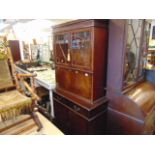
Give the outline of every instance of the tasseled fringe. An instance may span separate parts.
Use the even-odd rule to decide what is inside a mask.
[[[1,121],[4,122],[8,120],[13,119],[18,116],[22,114],[30,114],[32,111],[32,104],[30,103],[22,105],[21,105],[14,107],[11,108],[5,111],[0,112]]]

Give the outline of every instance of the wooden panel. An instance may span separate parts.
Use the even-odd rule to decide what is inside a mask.
[[[58,127],[64,132],[68,134],[105,134],[106,125],[107,113],[107,101],[103,100],[101,101],[103,102],[98,105],[100,106],[93,106],[93,108],[88,109],[88,108],[80,106],[76,103],[73,102],[62,97],[55,92],[54,91],[53,97],[54,95],[54,101],[55,115],[55,119],[57,123],[58,121]]]
[[[72,73],[70,69],[63,68],[57,67],[56,68],[56,87],[59,88],[66,89],[64,90],[70,91],[71,90],[72,82],[72,74],[71,76]]]
[[[108,110],[104,111],[98,114],[96,118],[90,122],[88,122],[88,134],[100,135],[107,134],[107,111]]]
[[[144,123],[145,121],[144,131],[143,129],[143,134],[153,134],[155,131],[155,107],[153,108],[152,109],[145,118]]]
[[[19,45],[19,41],[17,40],[9,40],[9,44],[13,58],[14,62],[21,60],[20,49]]]
[[[131,88],[123,94],[114,93],[112,94],[111,92],[111,101],[109,105],[109,112],[108,117],[111,118],[107,121],[111,124],[108,131],[112,131],[113,134],[116,134],[120,132],[123,134],[153,134],[153,133],[155,129],[155,123],[154,125],[155,119],[155,110],[154,112],[155,105],[154,107],[155,86],[150,83],[146,82],[143,82],[139,83],[135,86]]]
[[[125,55],[124,49],[125,33],[124,35],[125,29],[125,24],[126,20],[121,20],[115,19],[117,20],[110,20],[109,27],[109,33],[108,50],[108,61],[107,78],[107,85],[108,89],[112,89],[120,91],[122,91],[123,72],[124,68],[124,53]]]
[[[57,87],[58,88],[60,88],[68,91],[77,95],[79,95],[85,98],[90,99],[91,99],[92,81],[92,74],[75,70],[68,69],[57,67],[56,71]]]
[[[110,108],[108,108],[108,128],[107,130],[108,134],[130,134],[132,135],[143,134],[144,121],[140,120],[130,116],[131,115],[128,115],[122,112],[120,112],[114,109]]]
[[[84,118],[87,119],[91,118],[95,116],[99,113],[105,111],[106,108],[107,110],[107,104],[108,100],[105,98],[104,98],[97,103],[95,104],[89,105],[91,104],[83,105],[83,103],[77,102],[76,104],[69,99],[65,96],[62,95],[55,91],[53,91],[53,96],[55,100],[62,103],[66,106],[70,108],[74,111],[79,113],[79,114],[83,115]]]
[[[85,135],[87,132],[88,134],[87,130],[88,126],[87,125],[87,121],[81,117],[79,116],[75,113],[71,111],[69,111],[70,125],[70,133],[74,135]]]
[[[87,73],[83,72],[76,71],[72,72],[72,79],[74,79],[72,85],[72,90],[70,91],[74,92],[74,93],[79,95],[88,99],[91,99],[92,94],[91,89],[92,91],[92,74]]]
[[[107,29],[95,28],[94,31],[94,51],[93,55],[94,61],[93,68],[94,72],[93,85],[93,100],[95,100],[105,95],[106,81],[106,75],[107,69],[106,71],[107,65],[107,57],[108,39],[108,31]]]
[[[129,98],[142,110],[144,116],[146,116],[151,110],[155,105],[155,85],[151,85],[153,84],[148,82],[143,82],[136,86],[125,94]]]
[[[68,110],[61,104],[55,100],[54,101],[54,109],[55,113],[56,123],[60,129],[62,129],[64,133],[68,133],[69,129],[69,123],[68,125],[69,121]]]
[[[53,30],[55,34],[55,32],[66,31],[76,30],[79,29],[84,28],[95,27],[93,26],[98,27],[107,28],[108,24],[108,20],[104,19],[86,19],[84,20],[77,20],[69,22],[62,24],[58,24],[60,25],[53,26]]]

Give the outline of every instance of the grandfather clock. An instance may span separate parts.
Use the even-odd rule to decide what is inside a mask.
[[[109,38],[108,61],[107,86],[107,97],[110,98],[110,101],[108,109],[108,130],[109,134],[153,134],[155,127],[155,85],[145,80],[145,73],[143,69],[144,57],[146,51],[147,53],[147,47],[149,31],[149,23],[145,20],[141,20],[136,19],[132,20],[110,20],[109,29]]]
[[[55,120],[58,125],[65,133],[70,134],[105,134],[106,124],[107,108],[107,104],[108,100],[105,96],[106,76],[106,65],[108,41],[108,20],[78,20],[59,25],[53,27],[54,39],[53,38],[54,55],[56,71],[56,88],[53,92],[54,102]]]

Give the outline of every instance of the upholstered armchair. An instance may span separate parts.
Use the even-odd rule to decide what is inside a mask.
[[[38,126],[38,130],[42,129],[42,125],[39,120],[36,114],[36,103],[39,98],[34,92],[35,92],[35,88],[33,84],[34,79],[35,75],[33,74],[17,74],[15,70],[13,61],[11,53],[9,48],[5,42],[5,44],[1,42],[0,43],[0,121],[1,123],[14,118],[20,115],[25,114],[30,114],[35,121]],[[30,88],[29,84],[25,81],[25,78],[29,78],[28,77],[32,79],[31,86]],[[29,95],[26,95],[24,90],[23,89],[23,85],[25,88],[29,93]]]

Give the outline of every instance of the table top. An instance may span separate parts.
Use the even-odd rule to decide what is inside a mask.
[[[49,68],[47,70],[39,71],[35,71],[35,72],[37,75],[36,79],[38,79],[46,82],[50,84],[55,84],[55,70],[53,70]]]
[[[35,71],[33,72],[37,74],[37,77],[35,78],[37,83],[38,83],[48,89],[52,89],[55,88],[55,82],[56,84],[55,79],[55,70],[53,70],[49,67],[46,67],[46,69],[45,69],[45,65],[41,71],[41,69],[37,71]],[[30,72],[21,68],[17,66],[16,65],[16,69],[21,72],[26,73],[30,73]]]

